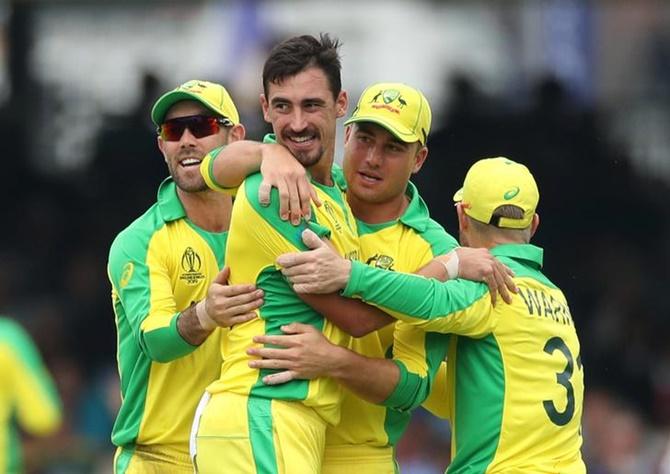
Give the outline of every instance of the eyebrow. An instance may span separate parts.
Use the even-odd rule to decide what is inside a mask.
[[[405,146],[409,146],[410,144],[399,139],[383,127],[375,124],[362,122],[358,122],[356,125],[361,132],[372,135],[373,134],[372,130],[373,130],[375,126],[382,128],[385,131],[391,136],[391,142],[401,145]]]

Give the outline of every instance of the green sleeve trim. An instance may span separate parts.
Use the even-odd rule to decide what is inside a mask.
[[[421,405],[429,396],[435,380],[437,372],[441,363],[446,357],[448,346],[448,341],[445,335],[434,333],[427,333],[425,341],[426,367],[426,375],[423,376],[409,370],[402,361],[397,358],[393,360],[400,370],[400,376],[399,381],[391,395],[383,402],[383,405],[396,410],[403,411],[410,411]]]
[[[169,362],[184,356],[194,351],[198,346],[191,345],[180,335],[177,329],[177,322],[181,313],[177,313],[172,318],[168,327],[157,329],[151,331],[141,332],[140,343],[144,352],[148,355],[151,360],[162,363]]]
[[[223,186],[216,180],[214,170],[215,160],[226,146],[221,146],[207,153],[200,165],[200,171],[206,184],[210,189],[228,194],[235,194],[238,188],[233,186],[232,188]]]
[[[412,397],[413,390],[410,381],[410,374],[405,365],[401,362],[397,360],[393,360],[400,372],[399,380],[395,388],[388,398],[382,402],[384,406],[401,411],[407,411],[413,408]]]

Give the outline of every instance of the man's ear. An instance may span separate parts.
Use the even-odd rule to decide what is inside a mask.
[[[271,121],[269,115],[269,104],[266,98],[265,94],[261,93],[259,97],[260,103],[262,108],[263,116],[264,120],[269,123],[271,123]]]
[[[531,223],[530,236],[532,238],[537,230],[539,226],[540,222],[540,219],[539,214],[535,213],[533,217],[533,219]]]
[[[229,133],[229,143],[235,141],[244,140],[244,139],[246,135],[246,130],[243,124],[235,124],[231,129]]]
[[[415,156],[415,160],[414,165],[412,170],[412,174],[417,173],[422,167],[427,157],[428,153],[428,148],[422,145]]]
[[[335,102],[336,110],[336,115],[338,119],[345,116],[347,111],[348,105],[348,95],[346,91],[342,90],[339,94]]]
[[[469,222],[468,221],[467,216],[464,211],[462,203],[461,204],[460,202],[455,204],[457,215],[458,216],[459,228],[460,231],[466,230],[469,226]]]
[[[165,144],[161,136],[159,134],[157,137],[157,145],[163,156],[165,162],[167,163],[167,158],[164,150]]]

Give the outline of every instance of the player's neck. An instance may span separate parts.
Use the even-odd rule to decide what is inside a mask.
[[[184,207],[187,216],[195,225],[204,230],[210,232],[223,232],[229,229],[232,210],[232,198],[227,195],[213,191],[207,191],[195,193],[185,192],[179,189],[177,191],[181,202]]]
[[[368,224],[379,224],[399,219],[408,207],[409,203],[408,197],[404,194],[399,195],[391,200],[381,203],[375,203],[367,202],[358,198],[349,192],[347,195],[347,200],[355,217],[359,220]]]
[[[332,178],[333,152],[326,152],[318,162],[310,167],[308,170],[312,179],[317,182],[331,187],[334,184]]]

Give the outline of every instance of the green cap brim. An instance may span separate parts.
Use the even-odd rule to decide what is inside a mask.
[[[160,126],[164,121],[165,116],[167,112],[175,103],[186,100],[193,100],[199,102],[209,110],[221,116],[221,111],[215,109],[198,94],[194,94],[184,91],[170,91],[161,96],[154,105],[152,109],[151,116],[153,122],[156,126]]]

